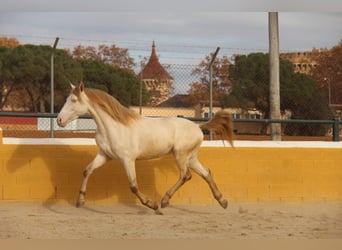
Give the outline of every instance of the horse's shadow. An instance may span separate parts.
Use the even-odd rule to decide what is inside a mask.
[[[5,165],[7,172],[11,175],[26,175],[23,185],[37,189],[47,189],[40,198],[46,207],[52,209],[56,203],[65,203],[74,206],[77,200],[83,176],[83,171],[89,162],[91,162],[97,153],[97,149],[86,146],[85,150],[69,145],[47,145],[43,147],[40,145],[17,145],[7,157]],[[145,210],[142,211],[137,198],[131,193],[126,175],[122,166],[115,159],[108,162],[103,166],[95,170],[89,179],[87,187],[86,204],[85,209],[92,209],[87,205],[96,204],[106,204],[117,203],[129,206],[137,206],[137,213],[145,213]],[[144,179],[149,181],[148,189],[142,191],[148,197],[159,202],[162,196],[159,192],[156,186],[155,173],[155,164],[150,165],[145,162],[142,170],[137,171],[137,180],[139,185],[139,172],[143,170],[143,175]],[[39,180],[40,176],[50,180]],[[137,169],[140,168],[138,160],[136,164]]]

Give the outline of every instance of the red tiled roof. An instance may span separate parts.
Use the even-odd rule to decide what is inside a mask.
[[[144,68],[139,74],[139,76],[142,76],[142,79],[167,79],[171,80],[173,79],[171,75],[166,71],[160,63],[156,53],[154,40],[153,42],[151,55],[148,62]]]

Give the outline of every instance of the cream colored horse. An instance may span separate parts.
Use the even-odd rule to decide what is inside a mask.
[[[123,106],[113,97],[102,91],[94,89],[85,88],[82,82],[78,87],[71,85],[72,90],[57,118],[57,122],[59,126],[63,127],[73,120],[84,114],[91,114],[97,125],[96,138],[96,142],[99,148],[99,152],[94,159],[86,168],[83,174],[83,179],[78,200],[76,206],[79,207],[85,203],[86,188],[88,179],[92,172],[109,160],[116,159],[120,161],[124,167],[127,175],[131,191],[136,195],[142,204],[158,212],[159,212],[157,203],[146,198],[139,190],[136,179],[135,162],[138,159],[149,159],[172,153],[176,160],[180,173],[179,179],[174,186],[169,189],[163,197],[161,201],[161,207],[164,208],[169,204],[169,200],[180,187],[187,181],[191,179],[191,175],[189,168],[201,176],[208,184],[215,198],[223,208],[227,208],[228,202],[223,197],[210,174],[210,170],[202,166],[197,157],[198,150],[203,139],[203,134],[201,129],[206,129],[221,134],[223,139],[229,140],[232,145],[232,126],[231,117],[228,113],[223,111],[217,112],[213,119],[208,122],[201,125],[196,124],[184,118],[151,118],[143,117],[134,111]]]

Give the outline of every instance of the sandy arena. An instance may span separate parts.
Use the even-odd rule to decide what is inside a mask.
[[[173,205],[162,210],[164,215],[157,215],[152,211],[139,205],[115,205],[111,206],[89,205],[78,209],[70,205],[10,204],[0,204],[0,239],[342,239],[342,203],[298,203],[296,204],[230,204],[227,210],[222,209],[219,205],[202,206],[190,205]]]

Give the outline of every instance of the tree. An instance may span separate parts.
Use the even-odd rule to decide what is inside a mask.
[[[268,117],[269,113],[269,63],[268,56],[262,53],[253,53],[247,56],[245,55],[236,56],[234,64],[230,66],[229,71],[230,79],[232,83],[232,94],[225,97],[224,102],[225,106],[230,106],[233,102],[244,109],[255,108],[261,111]]]
[[[92,46],[85,46],[79,45],[75,47],[72,53],[73,58],[81,60],[91,59],[93,60],[97,60],[113,65],[113,66],[132,71],[133,73],[133,68],[135,65],[134,59],[129,56],[128,49],[124,48],[119,48],[114,44],[110,46],[104,45],[105,44],[100,44],[97,49]]]
[[[54,80],[56,84],[54,91],[55,95],[55,110],[60,110],[65,101],[65,96],[70,93],[70,83],[74,83],[74,84],[78,83],[83,76],[83,70],[80,62],[74,59],[70,56],[66,50],[60,49],[55,50],[54,69]],[[48,104],[50,104],[50,94],[48,94]]]
[[[7,60],[8,54],[9,54],[11,50],[9,48],[0,46],[0,109],[1,111],[3,107],[7,101],[8,97],[11,93],[14,87],[8,79],[10,78],[9,74],[11,73],[5,69],[5,65]]]
[[[332,119],[333,117],[332,113],[329,107],[327,99],[322,91],[318,86],[315,80],[301,73],[294,73],[288,78],[284,80],[281,90],[282,93],[281,98],[281,106],[282,110],[289,110],[292,112],[291,119],[316,120]],[[319,136],[325,135],[328,129],[328,125],[303,124],[297,123],[299,124],[287,124],[284,133],[290,135],[296,135]]]
[[[124,69],[131,69],[136,65],[133,58],[130,57],[127,48],[120,48],[118,47],[114,44],[110,46],[109,46],[102,44],[98,46],[98,53],[101,58],[101,61],[111,64],[115,67],[121,68]]]
[[[3,37],[0,37],[0,46],[6,47],[8,48],[12,48],[16,47],[20,45],[19,41],[15,38],[10,38],[5,36],[1,36]]]
[[[84,75],[83,79],[89,86],[101,89],[113,96],[126,106],[133,105],[139,105],[140,87],[141,83],[134,72],[133,67],[135,66],[134,59],[129,56],[128,49],[119,48],[115,44],[109,46],[102,44],[96,48],[92,46],[80,46],[75,47],[72,53],[73,58],[79,61],[82,66]],[[149,96],[144,85],[142,87],[142,102],[143,104],[147,103]]]
[[[191,83],[189,92],[189,102],[194,105],[204,101],[208,103],[209,97],[209,64],[211,59],[211,55],[207,55],[204,60],[202,60],[196,69],[191,74],[199,76],[199,81]],[[217,57],[213,64],[213,77],[212,81],[213,85],[213,102],[219,102],[221,97],[229,95],[231,91],[231,83],[229,79],[229,70],[230,62],[226,56],[221,58]]]
[[[6,59],[6,62],[4,66],[5,69],[8,73],[5,80],[9,82],[18,86],[19,85],[24,88],[28,95],[32,106],[32,110],[36,112],[40,111],[39,106],[44,112],[45,106],[43,102],[45,93],[43,83],[47,78],[48,60],[44,62],[44,58],[42,55],[46,53],[47,47],[40,47],[39,50],[36,46],[30,45],[23,45],[13,48],[13,49]],[[42,93],[38,93],[38,91],[33,91],[36,89],[40,89]]]
[[[235,60],[235,64],[230,66],[230,78],[233,84],[233,90],[230,96],[226,97],[224,101],[227,106],[233,103],[238,107],[247,108],[255,108],[263,112],[265,117],[269,117],[269,63],[268,54],[258,53],[251,53],[253,54],[237,56]],[[321,90],[313,79],[306,75],[298,73],[294,73],[294,68],[291,62],[284,60],[280,60],[280,81],[281,109],[284,113],[286,110],[290,111],[292,119],[326,119],[331,118],[331,112],[328,106],[328,103]],[[325,127],[318,125],[314,127],[304,124],[303,126],[295,125],[288,125],[285,133],[290,134],[313,135],[322,135],[325,131]]]
[[[128,106],[133,105],[139,105],[139,98],[140,82],[134,74],[123,69],[118,68],[103,62],[95,60],[80,60],[83,70],[83,81],[90,87],[101,89],[107,92],[114,97],[124,105]],[[149,97],[146,90],[143,85],[142,91],[143,103],[147,103]]]
[[[45,112],[50,100],[50,58],[51,46],[21,45],[12,49],[5,56],[4,64],[2,68],[3,76],[3,81],[6,82],[8,89],[19,88],[24,89],[29,103],[30,111],[39,112]],[[55,68],[58,70],[55,70],[56,88],[59,90],[64,89],[60,86],[66,86],[69,81],[73,81],[80,78],[80,67],[75,63],[69,62],[73,59],[64,50],[57,50],[56,53]]]
[[[49,110],[50,98],[50,62],[51,46],[21,45],[13,48],[0,47],[0,90],[1,106],[5,103],[8,97],[13,90],[24,94],[24,98],[14,101],[22,106],[28,107],[29,111],[38,112],[45,112]],[[115,97],[121,102],[126,105],[139,105],[139,98],[140,82],[134,73],[106,63],[102,60],[84,59],[74,59],[67,51],[58,49],[55,52],[54,68],[55,88],[55,110],[59,110],[63,104],[70,90],[69,83],[78,83],[83,80],[90,85],[87,86],[103,89]],[[149,97],[144,86],[142,90],[143,103],[146,103]]]
[[[321,49],[319,50],[315,49],[311,52],[317,54],[317,66],[313,70],[313,77],[317,82],[319,86],[323,88],[327,97],[332,104],[342,104],[342,40],[335,46],[329,50],[327,49]]]

